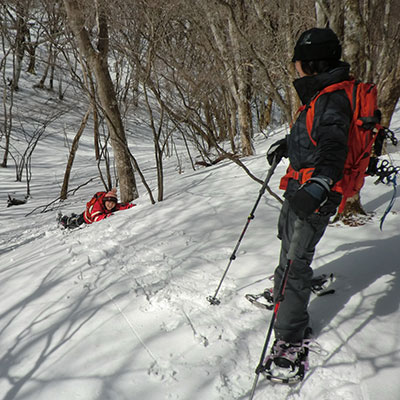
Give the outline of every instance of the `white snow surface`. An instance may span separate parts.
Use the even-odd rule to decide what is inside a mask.
[[[276,227],[280,204],[267,193],[263,196],[218,294],[221,305],[210,305],[206,297],[214,294],[261,188],[236,165],[227,161],[194,172],[187,161],[179,175],[175,157],[165,159],[165,200],[152,205],[137,175],[140,196],[134,208],[116,213],[113,217],[75,231],[63,231],[56,224],[57,213],[82,212],[91,195],[102,188],[99,180],[86,184],[65,202],[56,202],[43,214],[43,207],[58,197],[68,154],[62,131],[65,130],[70,143],[77,129],[81,109],[60,117],[59,126],[40,142],[33,156],[32,198],[24,205],[6,208],[7,194],[21,197],[25,192],[25,182],[15,182],[14,166],[0,170],[0,397],[4,400],[163,400],[247,399],[250,393],[272,313],[255,308],[243,297],[247,293],[259,293],[272,284],[269,279],[276,266],[280,248]],[[260,375],[254,399],[395,400],[400,399],[400,275],[400,200],[395,203],[380,232],[379,222],[393,194],[392,185],[374,184],[375,178],[368,177],[362,192],[362,203],[372,217],[363,226],[351,227],[339,223],[330,225],[318,246],[313,265],[316,274],[333,273],[335,294],[322,297],[313,296],[309,308],[316,337],[315,351],[310,354],[310,369],[303,382],[292,387],[271,384]],[[145,124],[137,122],[130,134],[130,145],[154,191],[156,187],[152,137]],[[96,175],[90,129],[83,136],[74,166],[70,186],[74,188]],[[282,127],[266,136],[258,134],[255,139],[256,155],[242,160],[259,179],[264,179],[268,169],[264,154],[268,146],[287,132]],[[278,166],[269,186],[281,196],[278,185],[287,165],[286,160]],[[388,145],[391,161],[400,166],[400,148]],[[41,92],[25,89],[16,96],[40,99]],[[391,127],[400,137],[400,116],[397,112]],[[178,144],[178,153],[185,159],[185,146]]]

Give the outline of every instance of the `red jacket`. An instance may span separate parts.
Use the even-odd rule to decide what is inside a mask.
[[[129,203],[127,204],[117,203],[115,207],[110,211],[106,209],[103,202],[103,198],[99,198],[91,207],[86,209],[84,213],[84,219],[87,224],[91,224],[91,223],[100,221],[112,215],[116,211],[132,208],[136,204]]]

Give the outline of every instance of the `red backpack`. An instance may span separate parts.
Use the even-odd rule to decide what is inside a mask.
[[[103,199],[105,196],[107,192],[101,191],[94,194],[94,195],[88,203],[87,201],[86,208],[84,213],[84,217],[87,223],[89,220],[91,223],[91,213],[94,205],[99,199]]]
[[[328,86],[317,94],[308,107],[306,121],[306,125],[311,142],[316,145],[315,141],[311,136],[312,127],[315,110],[315,102],[321,95],[339,90],[345,90],[350,102],[353,111],[353,115],[348,136],[348,152],[344,167],[343,177],[332,189],[343,194],[343,198],[339,208],[339,213],[343,212],[345,205],[347,199],[352,197],[359,192],[363,185],[371,154],[372,148],[379,132],[383,128],[380,124],[380,112],[377,107],[377,90],[375,84],[359,82],[353,79]]]

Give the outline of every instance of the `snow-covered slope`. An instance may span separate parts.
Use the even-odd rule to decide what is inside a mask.
[[[55,223],[57,212],[80,212],[91,195],[101,188],[99,181],[90,182],[64,203],[55,203],[46,214],[39,211],[58,196],[68,152],[61,135],[55,132],[39,144],[33,159],[32,199],[25,205],[6,208],[7,193],[22,194],[24,184],[14,182],[13,168],[1,169],[0,202],[0,395],[2,399],[69,400],[163,400],[245,399],[249,395],[271,315],[251,305],[243,296],[247,293],[258,293],[271,284],[268,278],[276,266],[280,244],[276,236],[276,225],[280,204],[266,193],[262,199],[219,293],[220,306],[211,306],[206,299],[216,289],[260,189],[240,168],[230,162],[222,162],[212,167],[177,174],[175,159],[166,160],[166,193],[164,202],[151,205],[141,185],[137,206],[98,223],[70,232],[60,230]],[[396,202],[380,232],[379,221],[393,193],[391,186],[374,185],[374,178],[368,178],[362,193],[363,205],[373,215],[365,225],[353,228],[339,224],[331,225],[318,247],[313,266],[317,273],[334,273],[336,294],[312,298],[310,309],[317,342],[310,358],[310,370],[303,383],[293,387],[276,386],[260,378],[255,399],[296,399],[397,400],[400,392],[400,320],[399,311],[400,293],[399,262],[400,234],[400,201]],[[96,174],[89,133],[84,137],[74,166],[71,187],[81,184]],[[264,154],[270,144],[286,132],[281,128],[267,138],[256,136],[256,155],[243,161],[262,180],[268,172]],[[153,165],[152,141],[144,130],[135,129],[140,149],[135,148],[135,136],[129,140],[142,165]],[[80,120],[66,114],[60,122],[60,127],[66,124],[70,140]],[[269,185],[275,192],[287,164],[281,163]],[[389,147],[393,161],[400,166],[400,149]],[[397,116],[391,126],[399,136],[400,120]],[[150,168],[147,176],[154,189],[156,184]]]

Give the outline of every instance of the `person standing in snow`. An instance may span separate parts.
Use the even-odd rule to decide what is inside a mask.
[[[71,229],[76,228],[85,223],[89,224],[100,221],[114,214],[114,212],[131,208],[136,205],[131,203],[126,204],[118,203],[117,190],[118,189],[114,188],[112,190],[94,197],[93,200],[88,203],[84,212],[80,215],[72,214],[72,216],[62,216],[60,219],[60,224],[65,228],[69,228]]]
[[[309,136],[306,126],[307,105],[321,90],[330,85],[350,79],[349,74],[350,66],[341,60],[341,45],[335,33],[330,29],[313,28],[302,33],[295,46],[293,60],[299,76],[293,83],[303,106],[288,135],[270,147],[266,155],[269,164],[280,161],[282,157],[289,157],[290,165],[286,175],[282,178],[280,188],[285,190],[283,203],[278,222],[278,236],[281,241],[281,248],[279,264],[274,273],[274,293],[278,293],[284,269],[288,261],[287,256],[292,239],[296,220],[301,219],[300,240],[296,248],[295,256],[291,264],[283,301],[282,300],[274,327],[275,342],[272,348],[274,363],[279,367],[287,368],[291,366],[296,352],[303,340],[305,332],[309,325],[308,305],[311,292],[311,281],[313,272],[310,266],[317,244],[323,236],[330,219],[335,213],[341,201],[341,194],[335,191],[334,185],[342,178],[347,152],[347,141],[352,115],[351,105],[344,89],[322,94],[316,101],[312,130]],[[310,135],[316,144],[312,144]]]

